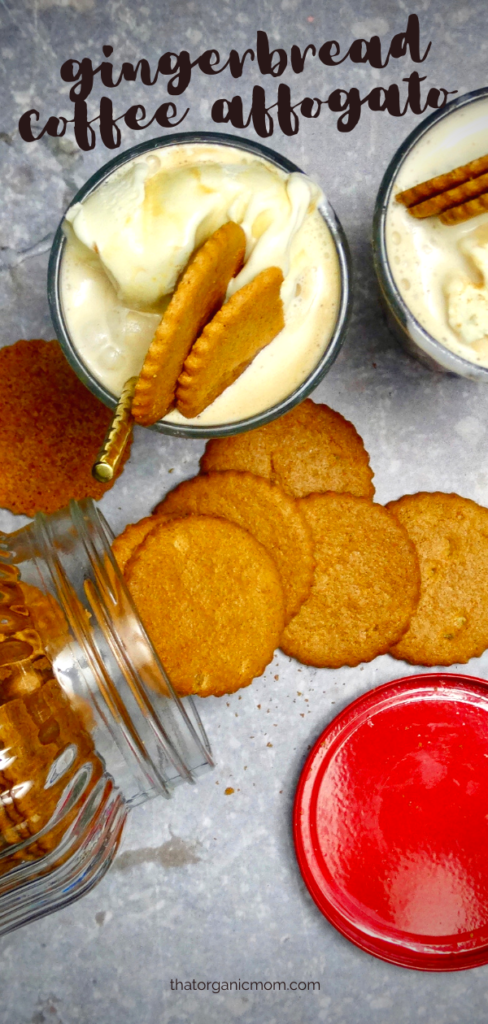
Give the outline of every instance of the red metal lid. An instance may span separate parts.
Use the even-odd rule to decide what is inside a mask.
[[[431,673],[398,680],[366,693],[338,715],[317,741],[302,772],[295,800],[294,829],[296,851],[303,878],[319,909],[342,934],[364,950],[386,961],[419,970],[452,971],[488,963],[488,684],[472,677],[441,673]]]

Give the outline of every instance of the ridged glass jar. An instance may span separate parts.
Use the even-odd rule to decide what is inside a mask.
[[[106,521],[90,499],[48,516],[38,514],[33,523],[11,534],[0,533],[0,934],[66,905],[93,887],[106,871],[114,857],[129,807],[157,795],[170,796],[173,787],[183,781],[191,782],[214,763],[207,738],[191,698],[177,698],[142,625],[111,552],[112,535]]]

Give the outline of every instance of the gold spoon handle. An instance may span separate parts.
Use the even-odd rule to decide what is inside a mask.
[[[92,474],[99,483],[106,483],[112,480],[116,472],[132,430],[134,420],[131,413],[131,407],[135,389],[138,378],[136,376],[131,378],[125,383],[111,423],[97,458],[92,468]]]

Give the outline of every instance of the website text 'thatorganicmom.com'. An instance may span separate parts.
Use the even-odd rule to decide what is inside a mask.
[[[320,981],[293,981],[289,982],[281,981],[248,981],[239,979],[235,981],[199,980],[182,980],[175,978],[170,978],[170,986],[172,991],[210,991],[217,994],[221,992],[232,991],[320,991]]]

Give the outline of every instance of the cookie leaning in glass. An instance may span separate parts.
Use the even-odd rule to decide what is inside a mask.
[[[245,252],[245,233],[236,223],[228,222],[213,234],[190,261],[174,293],[148,350],[139,377],[130,378],[125,384],[111,424],[93,468],[94,478],[103,481],[112,478],[120,463],[133,421],[149,427],[175,406],[186,419],[197,416],[243,373],[258,352],[271,342],[284,327],[283,304],[280,296],[283,274],[279,268],[267,268],[235,293],[222,308],[228,284],[242,265]]]

